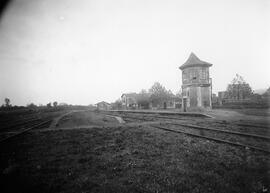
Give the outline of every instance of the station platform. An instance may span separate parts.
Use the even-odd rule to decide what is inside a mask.
[[[168,115],[173,115],[186,116],[193,117],[197,117],[214,118],[211,116],[203,113],[197,112],[180,112],[176,111],[160,110],[107,110],[107,112],[118,112],[122,113],[120,112],[126,113],[124,112],[129,113],[138,113],[151,114]]]

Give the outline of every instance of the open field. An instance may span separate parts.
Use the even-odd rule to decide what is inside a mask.
[[[247,138],[221,133],[212,133],[172,124],[172,123],[196,125],[223,130],[256,134],[262,136],[269,136],[269,125],[259,119],[249,120],[249,126],[242,126],[245,122],[243,114],[236,119],[237,112],[232,119],[224,112],[214,112],[219,118],[191,117],[185,117],[177,115],[157,115],[134,114],[111,112],[95,112],[85,111],[83,112],[75,112],[61,118],[55,126],[47,129],[34,130],[22,136],[1,145],[0,157],[1,161],[1,187],[5,187],[10,192],[46,192],[225,192],[269,192],[270,160],[270,154],[246,148],[235,146],[158,129],[157,126],[194,133],[207,135],[268,149],[270,141],[258,139]],[[104,114],[120,116],[127,122],[120,125],[115,119]]]

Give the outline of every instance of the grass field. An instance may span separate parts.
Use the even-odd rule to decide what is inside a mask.
[[[1,145],[0,157],[1,161],[1,187],[12,192],[111,192],[211,192],[236,192],[269,192],[270,157],[261,153],[203,140],[158,130],[150,126],[140,126],[126,127],[122,125],[115,127],[109,127],[107,122],[114,121],[98,115],[91,114],[91,118],[79,113],[67,118],[68,123],[59,124],[59,128],[69,125],[70,129],[40,130],[34,131],[7,144]],[[84,125],[88,122],[84,119],[95,121],[99,124],[97,128],[92,128],[84,126],[79,127],[80,123]],[[100,127],[103,119],[104,125]]]

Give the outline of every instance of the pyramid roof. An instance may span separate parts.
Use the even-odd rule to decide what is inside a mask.
[[[213,65],[209,63],[201,60],[192,52],[186,62],[181,66],[179,68],[182,70],[188,67],[194,67],[196,66],[209,67]]]
[[[95,104],[97,105],[101,104],[110,105],[110,103],[103,101],[99,102]]]
[[[126,95],[126,97],[128,97],[135,98],[137,95],[138,94],[134,92],[132,93],[124,93],[120,96],[123,97],[121,96]]]

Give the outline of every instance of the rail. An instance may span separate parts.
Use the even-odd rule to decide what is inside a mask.
[[[51,122],[51,120],[47,120],[45,121],[44,121],[40,123],[33,125],[32,126],[22,130],[23,131],[17,131],[19,132],[15,133],[14,134],[9,136],[5,138],[0,140],[0,144],[1,144],[8,141],[9,140],[13,138],[23,134],[33,129],[37,128],[50,122]]]
[[[253,146],[249,145],[242,144],[240,143],[236,143],[226,140],[210,137],[200,135],[196,134],[193,134],[188,132],[176,130],[165,128],[167,127],[157,126],[153,126],[153,125],[150,127],[156,128],[167,131],[175,133],[179,133],[188,135],[194,137],[207,139],[213,141],[220,143],[229,144],[235,146],[237,146],[252,149],[250,150],[255,150],[260,151],[265,153],[270,154],[270,151],[268,150]]]
[[[221,130],[212,128],[208,128],[199,126],[186,124],[176,123],[166,123],[172,125],[176,125],[181,126],[188,127],[201,130],[215,131],[216,132],[232,134],[242,136],[255,138],[267,140],[270,140],[270,137],[266,136],[259,135],[246,133],[239,132],[235,131],[225,130]]]

